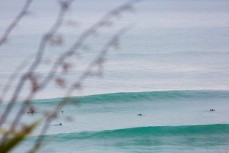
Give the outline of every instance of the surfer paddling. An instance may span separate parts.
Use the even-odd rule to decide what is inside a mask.
[[[140,113],[138,114],[136,115],[138,116],[144,116]]]
[[[31,114],[38,113],[34,111],[36,110],[34,110],[27,111],[27,114]]]
[[[210,112],[216,111],[214,109],[210,109]]]
[[[62,126],[62,123],[58,123],[60,124],[55,124],[51,126]]]

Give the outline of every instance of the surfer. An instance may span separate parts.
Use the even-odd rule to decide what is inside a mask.
[[[216,110],[214,110],[214,109],[210,109],[211,112]]]
[[[140,113],[136,115],[140,116],[144,116]]]
[[[33,110],[31,110],[26,113],[31,114],[37,113]]]
[[[52,126],[62,126],[62,123],[58,123],[60,124],[55,124]]]

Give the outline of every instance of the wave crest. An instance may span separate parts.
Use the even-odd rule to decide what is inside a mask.
[[[129,138],[140,137],[157,137],[157,136],[161,137],[166,136],[166,137],[171,136],[181,137],[192,136],[205,136],[220,135],[222,136],[229,135],[229,124],[214,124],[210,125],[201,125],[181,126],[164,126],[144,127],[139,127],[129,128],[123,129],[109,130],[94,132],[84,132],[76,133],[78,132],[70,133],[65,133],[50,135],[47,137],[55,138],[55,140],[61,140],[84,139],[107,139],[112,138],[110,139],[117,138],[126,138],[131,137]]]
[[[219,98],[229,98],[229,91],[218,91],[198,90],[179,90],[175,91],[162,91],[142,92],[129,92],[117,93],[103,94],[93,95],[87,96],[73,97],[71,103],[74,104],[79,102],[82,103],[92,103],[94,104],[108,102],[108,103],[117,102],[122,102],[143,101],[153,101],[174,100],[181,100],[186,99],[190,100],[205,99],[205,100]],[[55,104],[59,102],[63,98],[53,98],[55,99],[35,100],[34,103],[37,104]]]

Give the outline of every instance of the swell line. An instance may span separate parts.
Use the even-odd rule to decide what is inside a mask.
[[[210,99],[225,98],[229,98],[229,91],[217,91],[211,90],[213,91],[207,90],[177,90],[173,91],[162,91],[142,92],[131,92],[115,93],[103,94],[84,96],[76,97],[72,97],[71,103],[73,104],[78,103],[94,104],[98,104],[106,102],[106,103],[121,102],[143,101],[156,100],[182,100],[184,99],[189,100],[206,99],[204,100]],[[52,99],[35,100],[33,104],[37,104],[50,105],[58,103],[63,98],[56,98]]]
[[[210,125],[202,125],[180,126],[162,126],[138,127],[121,129],[109,130],[93,132],[81,132],[65,133],[55,134],[47,136],[47,137],[51,138],[55,138],[55,140],[64,141],[64,140],[83,139],[105,139],[122,138],[151,137],[164,137],[162,136],[171,137],[177,137],[198,136],[211,136],[215,135],[222,136],[226,136],[226,134],[229,138],[229,124],[214,124]]]

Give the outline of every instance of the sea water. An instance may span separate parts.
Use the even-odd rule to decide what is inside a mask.
[[[155,152],[228,152],[229,132],[229,113],[228,111],[229,91],[161,91],[159,92],[135,92],[95,95],[80,97],[76,97],[71,100],[71,104],[65,106],[57,119],[50,123],[49,130],[45,136],[44,145],[39,152],[52,152],[71,153],[80,152],[84,153],[115,152],[145,152],[143,153]],[[54,106],[59,99],[47,99],[43,100],[34,101],[37,111],[36,115],[26,114],[27,121],[32,120],[38,116],[41,110]],[[32,135],[14,152],[26,150],[27,146],[31,146],[36,139],[37,132]],[[73,121],[67,121],[65,118],[69,116],[73,117]],[[209,111],[213,109],[216,111]]]
[[[110,51],[104,66],[104,74],[102,79],[93,77],[85,81],[83,90],[73,94],[73,99],[70,104],[65,106],[57,119],[50,123],[48,132],[45,136],[44,145],[39,152],[76,153],[101,153],[134,152],[138,153],[165,152],[177,153],[182,152],[229,152],[228,146],[229,142],[229,103],[229,61],[229,9],[229,2],[225,0],[195,0],[191,1],[185,0],[146,0],[136,4],[136,12],[123,15],[121,19],[115,21],[116,27],[101,32],[99,37],[88,40],[89,45],[93,46],[94,50],[83,54],[80,59],[75,60],[75,68],[70,70],[68,74],[68,80],[73,81],[84,69],[90,60],[97,54],[101,47],[101,42],[105,42],[117,29],[131,25],[131,29],[122,37],[119,51]],[[33,3],[29,13],[12,33],[8,43],[0,47],[0,89],[2,89],[15,68],[25,59],[35,54],[42,36],[51,26],[55,20],[55,16],[58,12],[58,3],[54,1],[40,0]],[[89,0],[87,1],[76,1],[67,15],[65,23],[72,20],[77,23],[77,27],[68,27],[64,25],[59,32],[65,39],[63,46],[57,47],[47,46],[44,58],[53,60],[67,49],[78,38],[80,33],[102,17],[106,12],[124,3],[125,1]],[[33,102],[39,112],[34,115],[25,113],[25,122],[30,122],[40,117],[42,111],[52,109],[65,94],[64,90],[51,83],[48,87],[36,96]],[[0,35],[19,11],[22,5],[22,1],[1,1],[0,10]],[[38,127],[34,133],[13,152],[24,152],[34,143],[41,127]],[[36,72],[40,75],[44,75],[49,71],[49,67],[42,64]],[[14,109],[15,113],[20,106],[20,100]],[[26,93],[30,90],[29,86],[22,90]],[[4,103],[0,108],[1,113],[5,107]],[[70,116],[74,119],[71,121],[65,120]],[[28,62],[32,62],[33,58],[29,58]],[[216,110],[211,113],[210,109]]]

